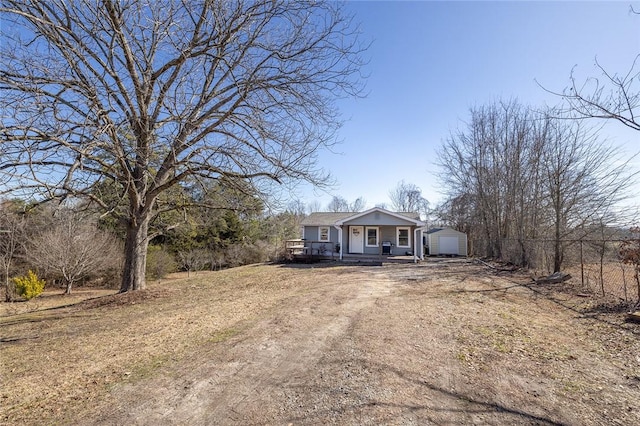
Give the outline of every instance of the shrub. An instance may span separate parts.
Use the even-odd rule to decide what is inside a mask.
[[[235,267],[248,264],[259,263],[269,260],[269,252],[271,249],[267,243],[260,241],[253,243],[238,243],[230,245],[225,252],[226,267]]]
[[[74,284],[93,279],[99,276],[119,257],[115,254],[119,245],[114,235],[98,229],[90,218],[84,217],[77,213],[61,211],[56,217],[38,232],[33,235],[27,249],[27,259],[40,270],[45,270],[50,274],[63,280],[66,286],[65,294],[70,294]]]
[[[166,275],[177,270],[177,267],[175,259],[173,255],[160,246],[154,245],[148,247],[146,267],[146,273],[150,278],[159,279],[166,277]]]
[[[256,263],[260,263],[265,262],[270,260],[270,255],[273,251],[273,247],[269,243],[265,241],[256,241],[248,248],[245,260],[247,264]]]
[[[29,300],[39,295],[43,292],[45,285],[45,281],[38,278],[36,274],[33,271],[29,270],[27,274],[28,275],[11,278],[14,283],[17,291],[20,296],[27,300]]]

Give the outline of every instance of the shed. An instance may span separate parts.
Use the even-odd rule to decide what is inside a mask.
[[[430,255],[444,255],[467,256],[467,235],[463,233],[450,228],[434,228],[426,232],[426,238],[427,253]]]

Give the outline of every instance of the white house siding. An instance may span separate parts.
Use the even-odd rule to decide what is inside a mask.
[[[454,255],[467,256],[467,236],[463,233],[449,228],[445,228],[428,234],[429,255]],[[451,246],[452,238],[457,238],[457,247],[452,249]]]

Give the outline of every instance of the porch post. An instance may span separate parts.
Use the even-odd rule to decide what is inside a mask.
[[[343,260],[343,248],[344,250],[342,226],[334,225],[334,226],[338,231],[338,239],[340,248],[339,253],[339,259],[342,260]]]
[[[423,233],[423,227],[419,227],[415,229],[414,238],[414,263],[417,263],[418,259],[424,260],[424,248],[422,243]],[[420,250],[419,255],[418,254],[418,249]]]

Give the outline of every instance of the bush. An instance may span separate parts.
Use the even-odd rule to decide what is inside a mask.
[[[146,266],[146,273],[148,277],[156,279],[162,279],[168,274],[177,270],[177,267],[175,259],[173,255],[160,246],[154,245],[148,247]]]
[[[271,249],[267,243],[260,241],[253,243],[238,243],[230,245],[225,252],[226,267],[235,267],[244,265],[264,262],[269,260],[269,252]]]
[[[39,295],[43,292],[45,285],[45,281],[38,278],[36,274],[33,271],[29,270],[27,274],[28,275],[11,278],[19,295],[25,299],[29,300]]]
[[[271,245],[264,241],[256,241],[256,242],[248,246],[245,256],[245,264],[260,263],[270,260],[270,253],[274,251]]]

